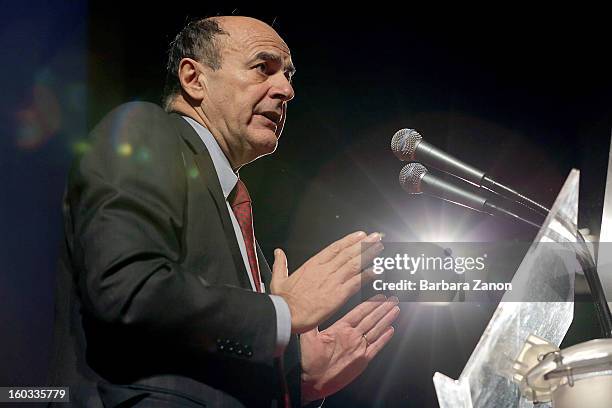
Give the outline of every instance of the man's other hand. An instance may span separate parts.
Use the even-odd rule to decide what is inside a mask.
[[[380,233],[373,233],[367,236],[364,232],[359,231],[351,234],[333,243],[307,261],[288,277],[287,259],[284,252],[280,249],[276,249],[274,253],[275,257],[271,287],[271,292],[284,298],[290,308],[292,333],[303,333],[316,327],[330,316],[344,304],[346,300],[359,290],[363,281],[370,279],[373,275],[371,271],[364,271],[365,276],[361,275],[362,268],[369,265],[374,258],[383,250]]]
[[[391,324],[399,315],[398,299],[394,297],[387,299],[382,295],[378,295],[359,305],[327,329],[320,332],[316,328],[300,336],[300,341],[302,357],[302,392],[304,402],[321,399],[338,391],[347,385],[363,372],[368,364],[387,343],[392,337],[394,330]]]

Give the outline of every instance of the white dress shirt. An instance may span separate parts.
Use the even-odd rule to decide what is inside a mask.
[[[246,247],[241,228],[227,199],[231,192],[234,188],[238,180],[238,176],[233,170],[226,156],[209,130],[196,121],[189,117],[183,116],[184,119],[192,126],[206,146],[211,158],[220,183],[227,207],[242,257],[251,286],[252,290],[256,290],[246,250]],[[273,303],[276,311],[277,329],[276,355],[281,356],[289,341],[291,332],[291,316],[289,308],[286,302],[282,297],[270,294],[269,296]],[[266,292],[263,282],[260,281],[262,292]]]

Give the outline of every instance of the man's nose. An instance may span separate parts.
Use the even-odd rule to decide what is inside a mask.
[[[293,99],[295,95],[293,87],[288,79],[283,73],[280,72],[273,76],[273,84],[270,90],[271,96],[274,99],[280,99],[285,102],[289,101]]]

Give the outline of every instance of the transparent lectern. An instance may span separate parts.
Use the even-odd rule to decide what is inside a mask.
[[[578,208],[579,170],[572,170],[568,177],[543,225],[526,254],[512,280],[513,293],[506,293],[499,304],[459,378],[455,380],[436,372],[433,378],[440,408],[522,408],[533,407],[533,403],[521,398],[518,386],[512,380],[515,361],[529,336],[534,335],[559,347],[573,319],[574,281],[575,273],[582,270],[571,248],[576,241],[574,233],[576,229]],[[547,407],[541,403],[538,407]]]

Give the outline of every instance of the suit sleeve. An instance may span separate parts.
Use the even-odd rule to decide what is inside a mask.
[[[183,164],[180,138],[166,114],[154,104],[131,103],[117,108],[92,132],[90,149],[80,160],[74,169],[69,183],[67,203],[72,221],[73,252],[76,274],[75,278],[85,313],[102,323],[162,337],[171,342],[187,345],[196,352],[225,354],[230,358],[250,358],[253,362],[268,361],[274,357],[277,330],[274,305],[268,296],[234,287],[212,285],[199,274],[183,269],[181,261],[184,257],[182,241],[187,174]],[[241,355],[223,350],[225,342],[240,345]]]

